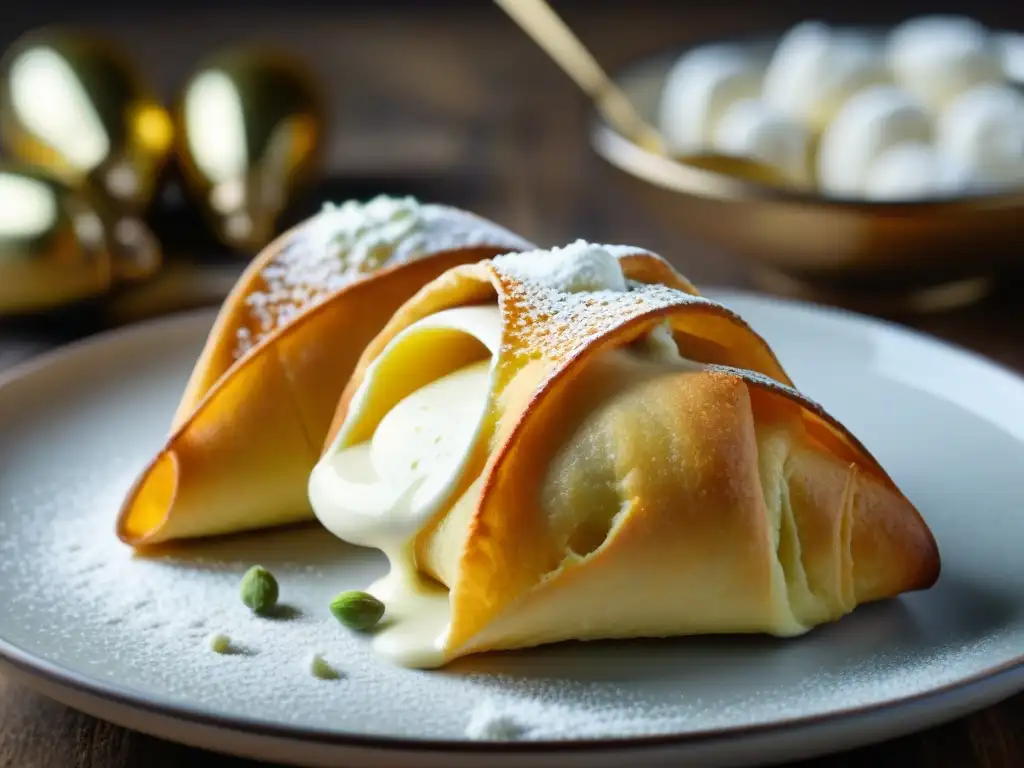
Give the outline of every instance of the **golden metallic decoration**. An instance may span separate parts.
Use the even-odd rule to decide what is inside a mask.
[[[18,314],[52,309],[106,293],[119,282],[142,279],[156,272],[161,262],[160,247],[144,223],[134,217],[112,215],[95,194],[85,188],[75,189],[63,180],[41,168],[0,163],[0,314]]]
[[[255,49],[242,49],[223,53],[205,62],[189,79],[176,106],[175,115],[177,149],[188,187],[201,201],[205,215],[219,240],[230,247],[253,253],[274,238],[278,220],[297,190],[311,175],[319,158],[325,120],[323,102],[311,76],[300,63],[281,54]]]
[[[863,311],[890,314],[935,312],[973,303],[991,292],[998,276],[1019,262],[1024,243],[1024,190],[941,199],[891,203],[832,199],[814,193],[787,188],[718,162],[680,164],[642,146],[596,114],[590,137],[596,152],[625,174],[625,189],[636,196],[642,206],[683,238],[703,242],[739,256],[751,265],[755,280],[766,290]],[[614,78],[643,116],[655,116],[662,83],[681,50],[643,60]]]
[[[44,30],[21,37],[7,52],[0,66],[0,132],[5,150],[16,160],[42,166],[77,184],[88,182],[104,192],[123,209],[141,211],[153,197],[159,174],[173,146],[172,123],[167,110],[156,100],[139,73],[119,49],[107,41],[62,30]]]

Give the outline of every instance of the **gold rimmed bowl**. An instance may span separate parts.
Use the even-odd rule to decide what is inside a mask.
[[[969,304],[989,294],[1002,272],[1013,270],[1024,255],[1024,188],[1006,192],[889,202],[830,197],[741,177],[721,159],[680,164],[638,145],[595,114],[591,124],[591,141],[598,154],[626,175],[624,186],[653,214],[684,236],[732,253],[750,265],[756,283],[768,290],[875,312],[928,312]],[[670,68],[687,49],[677,49],[639,60],[613,76],[644,118],[656,122],[662,87]],[[742,43],[766,59],[775,45],[775,39],[761,39]]]

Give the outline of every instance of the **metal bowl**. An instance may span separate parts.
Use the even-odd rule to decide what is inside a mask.
[[[730,176],[724,168],[683,166],[637,146],[596,115],[592,119],[591,140],[597,153],[629,176],[625,185],[648,209],[684,235],[733,252],[751,264],[755,280],[765,289],[870,311],[934,311],[971,303],[988,294],[1000,271],[1016,264],[1024,247],[1024,191],[889,203],[842,199],[770,186]],[[668,71],[684,49],[655,55],[625,68],[614,77],[647,120],[655,121],[661,89]],[[773,40],[747,42],[765,52],[772,50]]]

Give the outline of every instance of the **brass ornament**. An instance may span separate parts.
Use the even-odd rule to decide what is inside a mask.
[[[119,208],[141,212],[154,196],[160,173],[173,147],[173,125],[168,111],[155,97],[136,68],[120,50],[108,41],[63,30],[43,30],[22,37],[7,52],[0,66],[0,133],[5,151],[16,160],[41,166],[76,184],[90,183],[112,199]]]
[[[19,314],[49,310],[108,293],[118,282],[139,280],[150,276],[160,268],[161,256],[159,244],[142,221],[132,216],[113,213],[95,193],[87,188],[74,188],[64,180],[41,168],[4,163],[0,167],[0,314]]]
[[[175,107],[176,147],[189,193],[199,200],[206,218],[219,240],[228,247],[250,253],[257,251],[274,237],[279,217],[318,164],[325,127],[325,109],[312,76],[296,61],[284,55],[259,49],[237,49],[207,59],[188,80]]]

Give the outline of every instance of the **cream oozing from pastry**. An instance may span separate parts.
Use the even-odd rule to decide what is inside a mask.
[[[384,625],[374,639],[375,650],[401,665],[417,667],[441,664],[448,621],[448,589],[419,574],[415,561],[415,538],[451,501],[473,455],[484,439],[484,422],[489,406],[493,360],[501,338],[500,316],[496,306],[453,308],[422,319],[399,334],[370,366],[336,440],[312,472],[309,487],[310,500],[317,517],[332,533],[349,543],[381,549],[389,559],[390,573],[367,589],[388,606]],[[395,363],[421,344],[429,336],[435,364],[450,361],[452,369],[399,396],[378,422],[368,440],[353,441],[352,431],[383,388],[399,389],[402,377],[418,373],[396,369]]]
[[[308,493],[315,513],[328,530],[349,543],[383,550],[391,564],[389,573],[367,589],[385,604],[387,613],[373,640],[375,651],[401,666],[427,668],[444,664],[450,614],[448,588],[423,574],[416,562],[416,538],[445,512],[448,520],[469,520],[481,492],[481,473],[495,425],[489,424],[494,371],[502,333],[501,316],[497,305],[461,307],[445,310],[412,324],[393,339],[369,367],[339,433],[311,474]],[[613,248],[593,246],[581,241],[560,249],[519,254],[515,257],[523,279],[568,292],[629,290]],[[661,325],[629,354],[676,369],[695,366],[680,356],[670,330]],[[365,422],[367,413],[384,414],[372,428]]]

